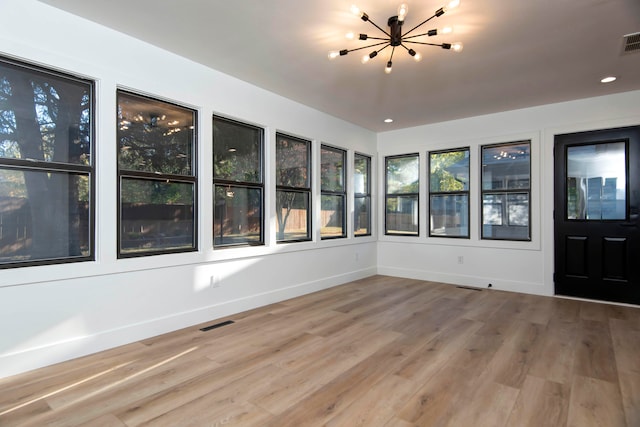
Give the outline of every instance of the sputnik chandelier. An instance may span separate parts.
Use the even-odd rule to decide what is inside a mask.
[[[416,61],[420,61],[422,58],[421,54],[413,49],[406,46],[405,44],[413,44],[433,46],[439,47],[456,52],[460,52],[463,47],[461,43],[430,43],[416,40],[417,38],[425,36],[431,37],[440,34],[449,34],[453,31],[451,27],[445,27],[441,29],[433,29],[421,34],[411,34],[416,30],[434,18],[439,17],[450,10],[459,6],[460,0],[450,0],[448,4],[436,10],[434,14],[406,32],[402,34],[402,27],[406,16],[408,12],[408,6],[404,3],[399,6],[397,11],[397,15],[389,17],[387,23],[389,30],[385,30],[372,21],[367,14],[363,12],[355,5],[351,6],[351,12],[359,16],[362,20],[371,24],[383,33],[385,37],[374,37],[361,33],[359,35],[359,40],[382,40],[369,45],[356,48],[329,52],[328,59],[334,59],[339,56],[343,56],[351,52],[369,48],[376,47],[372,52],[363,56],[362,61],[363,64],[374,58],[383,50],[391,46],[391,53],[385,67],[385,73],[389,74],[392,69],[392,62],[396,47],[400,46],[406,50]],[[351,32],[346,35],[347,39],[355,39],[355,34]]]

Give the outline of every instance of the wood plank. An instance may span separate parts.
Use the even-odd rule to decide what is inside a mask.
[[[524,382],[523,386],[507,423],[508,426],[532,427],[546,426],[544,427],[561,427],[566,425],[568,414],[570,385],[557,383],[533,376],[527,376]]]
[[[625,414],[623,409],[620,391],[618,384],[599,379],[576,375],[573,381],[569,406],[567,427],[613,426],[618,426],[622,427],[626,426]]]

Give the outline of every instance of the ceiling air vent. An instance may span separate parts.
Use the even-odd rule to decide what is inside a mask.
[[[629,34],[623,36],[623,54],[626,54],[636,52],[640,52],[640,31],[635,33]]]

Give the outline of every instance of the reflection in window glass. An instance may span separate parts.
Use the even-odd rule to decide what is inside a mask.
[[[216,185],[214,203],[214,246],[239,245],[244,244],[257,245],[263,243],[262,228],[262,189],[243,186],[231,185],[226,186]]]
[[[430,213],[430,236],[445,237],[469,237],[469,148],[436,152],[429,153],[429,177],[430,201],[429,205]]]
[[[165,253],[191,251],[196,249],[196,220],[195,216],[196,182],[194,167],[196,112],[190,109],[166,102],[119,90],[117,94],[118,106],[118,172],[120,185],[119,190],[119,241],[118,254],[121,258]]]
[[[94,171],[92,155],[93,133],[93,83],[88,81],[0,57],[0,268],[74,261],[93,260],[93,191]]]
[[[354,157],[354,236],[362,236],[371,235],[371,193],[370,182],[371,158],[367,156],[356,153]]]
[[[624,142],[616,142],[567,147],[567,219],[588,220],[620,220],[626,218],[626,147]]]
[[[171,182],[156,180],[123,178],[121,185],[121,230],[120,247],[122,253],[132,254],[138,252],[169,250],[192,248],[194,236],[194,185],[190,183]]]
[[[482,239],[517,240],[530,240],[530,141],[488,146],[482,146]]]
[[[322,195],[321,200],[321,206],[322,218],[321,216],[322,227],[321,232],[322,238],[341,237],[345,235],[343,222],[344,214],[344,197],[337,195]]]
[[[263,228],[263,159],[264,133],[263,129],[246,124],[214,116],[213,125],[214,231],[214,246],[219,247],[235,245],[258,245],[264,243]]]
[[[419,232],[419,154],[414,154],[399,156],[385,158],[385,233],[391,235],[408,235],[417,236]]]
[[[311,190],[310,186],[311,142],[278,133],[276,137],[276,206],[277,232],[276,241],[281,242],[290,242],[311,240],[311,226],[310,209]]]
[[[346,183],[345,185],[346,172],[345,168],[346,162],[346,151],[336,148],[326,146],[322,145],[321,151],[321,239],[346,237],[346,215],[345,211],[346,197]]]

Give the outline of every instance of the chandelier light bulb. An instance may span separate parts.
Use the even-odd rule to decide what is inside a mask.
[[[328,57],[330,60],[334,59],[340,55],[338,51],[332,51],[328,53]]]
[[[365,64],[369,62],[370,58],[369,54],[367,54],[363,56],[361,60],[362,64]]]
[[[390,61],[388,61],[386,66],[384,70],[384,71],[386,74],[390,74],[392,70],[392,62]]]
[[[398,17],[398,21],[403,22],[408,12],[408,5],[405,3],[401,4],[400,4],[397,10]]]
[[[460,42],[456,42],[451,45],[451,50],[458,53],[462,51],[463,49],[463,44]]]
[[[418,51],[413,57],[413,58],[416,62],[420,62],[422,60],[422,56]]]
[[[355,33],[352,31],[350,31],[346,33],[345,36],[346,39],[353,40],[355,37]]]
[[[438,34],[449,34],[453,33],[453,28],[449,26],[445,26],[447,27],[443,27],[440,29],[438,29]]]
[[[460,0],[450,0],[447,4],[445,8],[445,11],[448,11],[457,8],[460,4]]]
[[[357,16],[361,16],[361,12],[359,7],[354,4],[350,7],[351,14],[352,13]]]

